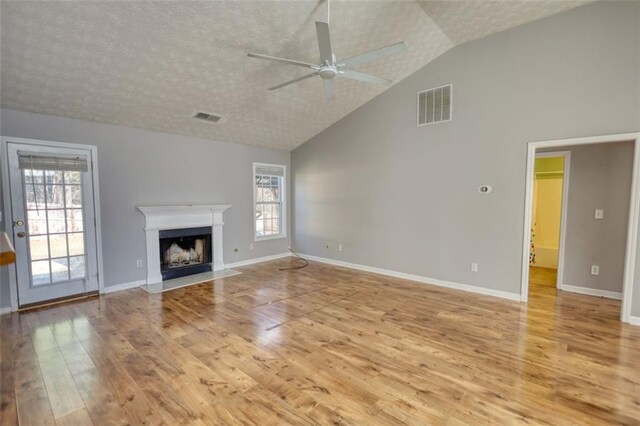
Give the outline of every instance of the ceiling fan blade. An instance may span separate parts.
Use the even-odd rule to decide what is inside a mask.
[[[320,57],[322,63],[328,62],[329,64],[333,65],[334,61],[333,56],[331,45],[328,23],[317,21],[315,21],[316,27],[318,42]]]
[[[283,63],[292,65],[301,66],[307,68],[312,68],[316,65],[299,61],[292,60],[275,57],[261,54],[249,53],[248,56],[254,58],[266,60]]]
[[[392,55],[400,53],[406,49],[406,45],[402,42],[374,50],[340,61],[340,64],[344,64],[346,66],[352,66],[364,63],[381,58]]]
[[[363,73],[352,70],[344,70],[342,74],[338,74],[340,76],[355,80],[388,86],[391,85],[394,81]]]
[[[334,79],[325,79],[324,81],[325,99],[329,100],[333,98]]]
[[[298,82],[303,80],[318,75],[316,74],[318,73],[314,72],[313,73],[307,74],[297,78],[278,85],[268,88],[268,90],[275,90],[288,85]]]

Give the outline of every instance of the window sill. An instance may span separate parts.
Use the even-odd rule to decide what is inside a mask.
[[[254,240],[255,242],[273,240],[280,239],[284,239],[288,237],[285,235],[274,235],[272,236],[254,236]]]

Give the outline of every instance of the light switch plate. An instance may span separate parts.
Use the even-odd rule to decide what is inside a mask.
[[[595,212],[595,219],[603,219],[604,217],[604,210],[602,209],[596,209]]]

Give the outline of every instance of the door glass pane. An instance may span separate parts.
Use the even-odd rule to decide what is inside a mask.
[[[66,209],[67,224],[67,228],[69,232],[81,232],[84,230],[83,225],[83,217],[81,209]]]
[[[31,266],[32,280],[33,285],[38,285],[47,284],[51,282],[50,277],[49,260],[44,260],[42,261],[35,261],[31,262]]]
[[[30,252],[31,260],[38,260],[50,258],[49,257],[48,240],[46,235],[42,236],[29,236],[29,248]]]
[[[74,255],[80,255],[84,254],[84,233],[72,233],[68,235],[69,251],[69,255],[73,256]]]
[[[42,235],[47,233],[47,229],[46,214],[45,210],[35,211],[37,210],[28,210],[27,213],[28,223],[28,227],[29,235]]]
[[[64,173],[64,180],[66,184],[80,184],[81,182],[81,177],[80,172],[74,171],[67,171],[65,172]]]
[[[40,170],[25,170],[24,173],[25,179],[25,183],[30,184],[34,183],[37,184],[44,184],[44,171]]]
[[[66,234],[57,234],[49,236],[50,248],[50,257],[54,258],[61,257],[66,257],[68,253],[67,252],[67,241]]]
[[[62,184],[63,182],[63,171],[47,170],[44,173],[45,180],[45,184]]]
[[[64,209],[64,185],[45,185],[46,195],[46,199],[47,209]]]
[[[45,185],[32,184],[28,183],[26,187],[26,205],[27,209],[45,209]]]
[[[85,272],[85,256],[78,256],[74,257],[69,257],[69,267],[70,271],[71,279],[76,279],[85,277],[86,273]]]
[[[48,227],[49,225],[48,232],[51,233],[63,233],[66,231],[64,210],[47,210],[48,222]]]
[[[66,194],[65,192],[66,198],[66,208],[77,208],[82,207],[81,186],[79,185],[67,185],[65,188]]]
[[[51,270],[52,282],[65,281],[69,280],[69,270],[68,265],[69,261],[68,258],[64,257],[65,258],[51,259]]]

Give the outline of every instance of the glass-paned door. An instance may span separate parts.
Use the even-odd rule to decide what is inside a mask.
[[[17,253],[18,296],[20,305],[33,303],[90,292],[98,289],[93,196],[93,183],[90,150],[8,143],[12,211],[14,228],[14,241]]]

